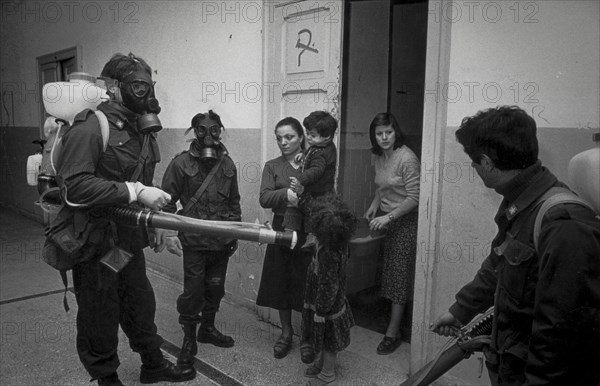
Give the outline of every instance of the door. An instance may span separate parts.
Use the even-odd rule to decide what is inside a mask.
[[[330,1],[296,0],[270,3],[265,19],[264,62],[265,95],[263,109],[264,113],[263,120],[263,161],[280,156],[273,133],[276,123],[281,119],[288,116],[296,117],[300,122],[311,112],[317,110],[329,111],[339,121],[339,107],[342,35],[343,0]],[[337,132],[334,140],[339,152],[339,136]]]
[[[307,0],[287,1],[265,2],[265,9],[263,21],[264,41],[264,76],[262,158],[263,163],[280,155],[274,136],[274,128],[278,121],[285,117],[292,116],[301,121],[312,111],[323,110],[328,112],[337,119],[340,127],[340,81],[344,0],[323,1]],[[280,324],[276,311],[259,307],[259,316],[275,324]],[[334,138],[339,155],[339,131]],[[294,324],[299,323],[299,318],[295,315]],[[299,326],[294,326],[296,331],[300,331]],[[264,218],[271,218],[270,212]]]

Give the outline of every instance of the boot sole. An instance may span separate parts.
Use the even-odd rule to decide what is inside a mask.
[[[151,384],[161,382],[172,382],[170,383],[183,382],[188,381],[194,379],[196,376],[197,372],[194,370],[195,371],[191,373],[187,376],[181,378],[175,379],[170,378],[166,377],[160,377],[153,379],[144,379],[140,378],[140,383],[145,384]]]
[[[218,347],[226,348],[230,348],[234,346],[235,343],[234,342],[230,343],[226,343],[218,342],[208,338],[198,337],[197,341],[201,343],[207,343],[212,344]]]

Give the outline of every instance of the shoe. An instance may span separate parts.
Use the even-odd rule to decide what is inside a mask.
[[[401,344],[401,337],[397,337],[393,338],[392,337],[384,336],[384,337],[380,343],[377,348],[377,354],[382,355],[387,355],[393,353]]]
[[[319,368],[315,365],[312,365],[306,369],[305,372],[305,377],[312,378],[316,378],[321,371],[321,368]]]
[[[142,365],[140,377],[140,382],[143,384],[150,384],[160,382],[182,382],[194,379],[196,375],[196,371],[193,367],[184,369],[177,366],[165,359],[163,359],[163,363],[159,366],[154,368],[148,368],[144,365]]]
[[[334,372],[330,375],[324,375],[323,372],[320,372],[312,379],[307,383],[307,386],[323,386],[333,382],[336,380],[336,376]]]
[[[314,362],[315,358],[315,352],[313,346],[308,343],[303,343],[300,348],[301,360],[302,362],[306,364],[310,364]]]
[[[202,324],[198,331],[198,336],[197,341],[203,343],[209,343],[219,347],[229,348],[234,346],[234,339],[229,336],[224,335],[213,326],[204,327]]]
[[[124,385],[120,380],[116,372],[108,376],[102,377],[97,379],[97,382],[99,386],[124,386]]]
[[[281,359],[285,357],[289,352],[292,346],[292,337],[286,338],[282,336],[280,336],[278,340],[276,342],[273,348],[274,356],[277,359]]]

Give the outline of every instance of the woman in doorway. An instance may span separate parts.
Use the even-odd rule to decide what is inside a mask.
[[[372,147],[375,182],[377,188],[374,199],[364,216],[369,222],[370,230],[377,232],[387,232],[383,247],[383,267],[381,285],[382,296],[392,302],[390,320],[385,335],[377,348],[377,354],[384,355],[392,353],[400,346],[401,340],[400,326],[408,303],[412,298],[416,252],[416,242],[418,215],[416,210],[419,198],[420,164],[416,155],[404,144],[405,136],[399,126],[395,117],[390,113],[380,113],[375,116],[370,125],[369,134]]]
[[[274,357],[279,359],[285,357],[291,349],[293,336],[292,317],[292,309],[302,313],[307,268],[311,260],[310,253],[303,252],[298,248],[294,250],[281,246],[271,244],[267,246],[256,304],[260,306],[269,307],[278,310],[282,329],[281,335],[274,345]],[[281,156],[266,162],[262,176],[259,201],[262,207],[272,209],[273,213],[272,225],[274,230],[283,230],[283,221],[285,212],[288,205],[298,205],[298,196],[290,189],[291,177],[298,177],[300,161],[296,162],[296,156],[304,150],[304,133],[300,123],[296,118],[287,117],[278,122],[275,129],[276,142],[281,152]]]

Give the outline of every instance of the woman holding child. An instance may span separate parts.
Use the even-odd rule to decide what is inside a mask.
[[[307,268],[311,260],[310,254],[299,249],[293,250],[279,245],[268,245],[266,251],[256,305],[273,308],[278,310],[283,332],[273,347],[275,358],[284,358],[291,349],[294,331],[292,325],[292,310],[302,312]],[[272,209],[273,213],[272,225],[275,230],[284,230],[282,225],[287,206],[298,204],[298,196],[290,189],[291,177],[297,178],[299,173],[300,161],[295,159],[304,149],[304,136],[303,129],[299,121],[294,118],[288,117],[277,123],[275,133],[278,147],[281,151],[281,156],[266,162],[262,176],[259,201],[262,207]]]
[[[417,209],[419,199],[420,163],[416,155],[404,143],[404,136],[394,116],[390,113],[380,113],[375,116],[371,123],[369,133],[372,146],[373,160],[377,188],[374,199],[364,216],[368,221],[372,231],[385,231],[387,235],[383,247],[383,265],[381,287],[383,297],[389,299],[392,303],[390,320],[385,334],[377,349],[377,354],[384,355],[394,352],[401,343],[400,326],[408,302],[412,300],[416,251],[417,224],[418,220]]]

